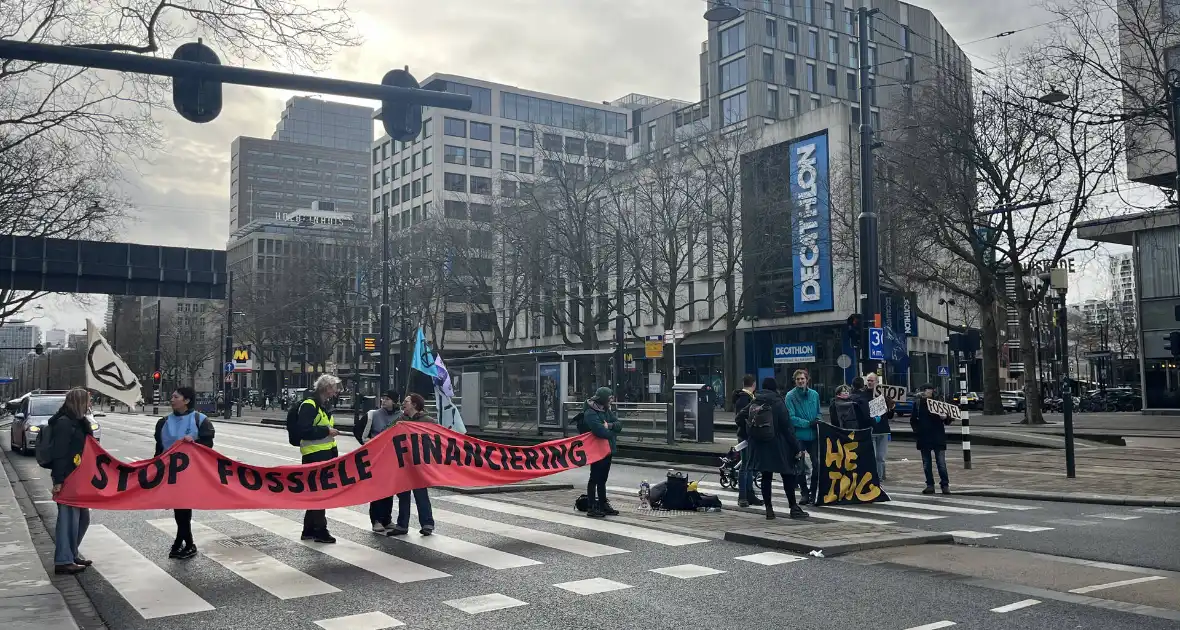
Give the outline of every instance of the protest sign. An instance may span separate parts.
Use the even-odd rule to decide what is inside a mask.
[[[902,402],[906,401],[906,388],[902,386],[878,384],[873,395],[877,397],[884,397],[892,399],[895,402]]]
[[[888,409],[886,398],[883,396],[877,396],[870,401],[869,406],[869,417],[875,417],[884,416]]]
[[[822,422],[817,425],[821,449],[821,472],[816,500],[819,505],[871,503],[890,500],[876,477],[876,461],[871,429],[851,430],[841,429],[827,423]]]
[[[469,487],[500,485],[532,479],[588,465],[610,454],[608,441],[586,434],[531,446],[511,446],[487,442],[428,423],[402,422],[383,432],[360,448],[329,461],[311,464],[274,467],[258,466],[235,461],[209,448],[190,442],[178,442],[157,458],[128,463],[118,461],[91,438],[87,439],[78,467],[67,478],[56,500],[67,505],[108,510],[132,510],[188,508],[202,510],[251,509],[326,509],[366,503],[412,489],[443,485]]]
[[[929,411],[937,415],[942,416],[948,419],[957,420],[961,420],[961,409],[956,405],[950,404],[943,401],[939,401],[931,399],[927,399],[927,403]]]

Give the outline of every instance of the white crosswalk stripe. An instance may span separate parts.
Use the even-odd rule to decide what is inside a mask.
[[[434,508],[433,512],[436,522],[494,534],[499,536],[571,553],[585,557],[596,557],[627,553],[628,550],[614,547],[594,542],[533,529],[445,510]]]
[[[369,612],[365,613],[321,620],[313,622],[325,630],[385,630],[406,625],[406,624],[381,612]]]
[[[516,568],[541,564],[541,562],[441,534],[423,536],[412,529],[408,534],[389,538],[400,542],[418,546],[493,569],[501,569]],[[351,509],[341,508],[328,510],[326,514],[329,518],[363,530],[369,530],[371,524],[367,516]]]
[[[145,557],[103,525],[92,525],[83,540],[80,550],[83,556],[94,562],[93,568],[145,619],[151,619],[211,611],[214,607],[149,559]]]
[[[1032,506],[1028,506],[971,499],[965,499],[957,497],[940,496],[936,498],[929,495],[921,495],[889,492],[890,498],[917,499],[927,501],[927,500],[940,503],[948,503],[978,507],[991,508],[999,510],[1027,511],[1041,509],[1038,507]]]
[[[855,506],[825,506],[825,509],[847,511],[851,511],[889,517],[909,519],[926,521],[947,518],[944,516],[910,512],[886,507],[890,503],[883,503],[881,504],[866,504]]]
[[[447,577],[449,574],[392,555],[379,550],[341,539],[335,544],[324,544],[300,540],[301,524],[280,516],[264,512],[241,512],[228,515],[234,518],[243,521],[346,563],[357,567],[398,583],[405,583]]]
[[[946,532],[947,533],[957,538],[970,539],[981,539],[992,538],[1001,536],[1000,534],[985,532],[981,532],[969,530],[955,530]]]
[[[842,514],[826,512],[821,507],[805,507],[813,519],[837,522],[855,522],[867,524],[884,525],[894,524],[890,521],[850,516]],[[737,493],[724,490],[710,490],[705,493],[716,495],[724,500],[730,500],[735,506],[738,498]],[[625,495],[634,493],[625,488],[613,486],[607,486],[608,493],[613,493]]]
[[[552,523],[597,531],[669,546],[680,546],[708,542],[708,540],[659,530],[599,519],[591,520],[582,515],[552,511],[516,504],[462,495],[444,495],[436,498],[439,500],[491,511],[544,521]]]
[[[280,599],[291,599],[337,592],[339,589],[293,568],[249,546],[235,544],[229,537],[199,522],[192,522],[191,527],[194,541],[203,555],[225,567],[239,576]],[[176,525],[172,519],[155,519],[147,522],[173,537],[176,533]]]
[[[972,508],[950,506],[931,503],[905,501],[901,500],[892,500],[879,505],[885,505],[947,513],[969,515],[978,515],[995,514],[995,510],[984,510]]]

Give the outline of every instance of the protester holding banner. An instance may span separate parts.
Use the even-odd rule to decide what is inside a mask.
[[[784,399],[778,394],[776,379],[768,377],[762,382],[762,388],[756,392],[753,402],[743,410],[749,438],[750,466],[761,472],[761,491],[767,519],[775,519],[772,501],[774,473],[781,475],[790,508],[790,518],[805,518],[809,515],[797,504],[795,492],[795,473],[803,452],[799,444]]]
[[[623,428],[615,410],[613,391],[607,387],[599,387],[594,396],[585,402],[583,409],[583,422],[586,429],[592,434],[609,442],[610,446],[610,454],[602,459],[591,464],[587,490],[587,517],[600,518],[606,516],[616,516],[620,513],[610,505],[607,499],[606,485],[610,470],[612,457],[617,448],[617,436]]]
[[[368,443],[374,436],[391,427],[402,417],[402,411],[396,408],[398,397],[397,393],[391,389],[381,395],[379,408],[367,412],[365,426],[359,440],[363,444]],[[393,495],[370,503],[369,512],[373,532],[379,534],[388,534],[391,529],[392,517]]]
[[[411,492],[417,508],[421,535],[428,536],[436,529],[427,487],[420,487],[398,493],[398,513],[395,526],[386,533],[390,536],[405,535],[408,531],[408,527],[410,519],[410,504]],[[411,393],[404,398],[402,405],[402,418],[397,422],[411,422],[437,424],[437,420],[424,413],[425,399],[420,394]]]
[[[910,420],[917,446],[921,454],[926,484],[923,494],[935,494],[932,470],[932,460],[936,460],[942,494],[949,494],[949,479],[945,454],[947,444],[945,426],[953,420],[932,412],[930,403],[934,395],[934,385],[924,383],[921,387],[921,394],[915,404],[913,413]]]
[[[56,501],[67,478],[81,462],[81,456],[88,437],[92,435],[91,422],[86,418],[90,405],[90,393],[84,388],[73,388],[66,395],[63,405],[47,423],[48,429],[42,439],[49,439],[52,494]],[[89,509],[75,507],[58,502],[55,532],[55,551],[54,556],[55,574],[77,574],[92,564],[80,555],[78,550],[89,524]]]
[[[814,501],[814,493],[818,490],[819,466],[818,444],[814,426],[820,421],[820,410],[819,393],[808,387],[808,375],[806,370],[800,369],[793,373],[795,387],[786,395],[786,403],[797,438],[804,451],[810,459],[811,471],[810,491],[806,473],[797,476],[802,496],[802,505],[811,505]]]
[[[303,400],[299,409],[296,429],[300,439],[299,447],[303,464],[331,461],[339,455],[335,437],[338,435],[331,412],[331,402],[338,394],[341,384],[340,379],[333,375],[323,374],[315,382],[313,395]],[[301,536],[301,540],[313,540],[320,543],[333,544],[336,540],[328,531],[326,510],[322,509],[306,510]]]
[[[180,386],[173,392],[170,401],[173,412],[157,421],[154,432],[156,458],[180,441],[195,442],[212,449],[215,432],[214,425],[208,417],[194,409],[196,395],[193,388],[186,386]],[[192,509],[174,509],[174,517],[177,527],[176,537],[169,553],[169,558],[188,559],[197,555],[197,548],[194,542],[191,529]]]
[[[743,388],[735,391],[733,395],[733,401],[737,431],[737,438],[740,443],[747,443],[748,438],[744,418],[740,415],[742,410],[751,403],[754,397],[756,378],[752,375],[748,374],[743,377]],[[749,464],[749,448],[743,448],[739,451],[742,459],[742,464],[738,474],[739,502],[739,507],[762,506],[763,502],[756,495],[753,491],[753,470]]]
[[[840,385],[835,392],[835,396],[829,405],[829,424],[839,428],[856,430],[860,425],[857,412],[859,408],[856,402],[851,399],[852,389],[849,385]]]
[[[881,483],[887,481],[886,470],[886,458],[891,435],[889,420],[894,417],[894,401],[886,398],[887,409],[885,413],[873,416],[873,421],[871,426],[877,465],[878,478]],[[877,395],[878,377],[876,373],[868,373],[865,378],[867,397],[866,401],[871,399]]]

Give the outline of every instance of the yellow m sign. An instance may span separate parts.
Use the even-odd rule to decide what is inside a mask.
[[[248,350],[239,348],[234,350],[233,355],[233,361],[241,363],[242,362],[248,362],[250,359]]]

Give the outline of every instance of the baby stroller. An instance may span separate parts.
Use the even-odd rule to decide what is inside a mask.
[[[742,464],[739,450],[731,447],[726,456],[720,457],[721,464],[719,468],[720,484],[723,488],[738,488],[739,484],[739,470]]]

